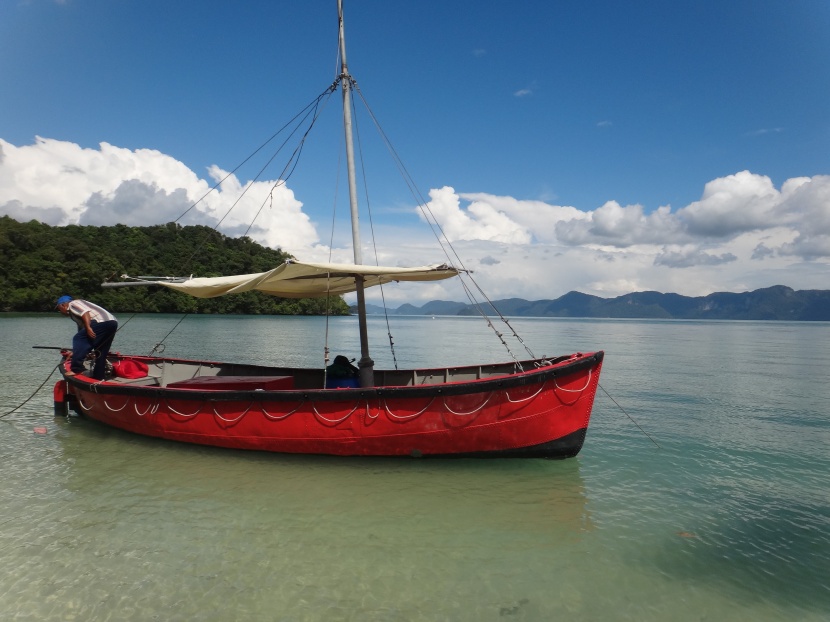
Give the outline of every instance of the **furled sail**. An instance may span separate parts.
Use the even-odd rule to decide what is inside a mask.
[[[220,277],[206,277],[181,280],[139,281],[130,284],[159,285],[201,298],[210,298],[249,291],[258,291],[282,298],[304,298],[346,294],[356,290],[355,278],[362,275],[365,288],[396,281],[435,281],[457,276],[459,271],[446,265],[436,265],[408,268],[345,264],[309,263],[288,261],[272,270],[262,273]]]

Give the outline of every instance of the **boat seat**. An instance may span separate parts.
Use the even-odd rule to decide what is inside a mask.
[[[193,378],[169,383],[166,388],[217,391],[235,390],[240,391],[263,390],[290,390],[294,388],[293,376],[199,376]]]

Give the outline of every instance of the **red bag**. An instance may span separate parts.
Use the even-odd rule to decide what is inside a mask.
[[[121,359],[112,364],[113,371],[116,377],[132,379],[147,377],[149,368],[146,363],[129,359]]]

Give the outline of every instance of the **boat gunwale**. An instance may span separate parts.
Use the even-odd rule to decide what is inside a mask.
[[[403,399],[442,396],[454,396],[492,391],[501,391],[519,387],[543,383],[554,378],[568,376],[601,364],[604,358],[604,350],[584,354],[580,357],[549,366],[491,378],[464,380],[435,384],[411,386],[399,385],[374,387],[301,389],[207,390],[134,385],[88,379],[84,376],[64,376],[64,380],[76,390],[97,394],[180,400],[205,400],[215,402],[227,402],[241,400],[257,402],[338,401],[354,399],[387,399],[394,398]],[[434,368],[413,371],[436,371],[446,369],[473,369],[481,366],[460,366],[445,368]],[[245,367],[265,370],[274,368],[250,365]],[[180,362],[199,363],[182,359],[163,359]],[[126,359],[146,358],[121,355]],[[481,367],[500,366],[496,364]],[[276,368],[289,370],[294,368]]]

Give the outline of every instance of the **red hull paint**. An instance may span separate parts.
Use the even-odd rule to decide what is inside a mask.
[[[93,382],[81,375],[69,379],[70,392],[75,396],[77,412],[107,425],[142,435],[204,445],[288,453],[373,456],[400,456],[505,455],[562,441],[561,445],[527,454],[553,458],[570,457],[580,450],[588,424],[602,366],[602,352],[588,355],[574,355],[571,360],[542,369],[497,378],[412,387],[377,387],[372,389],[250,390],[249,377],[239,384],[249,390],[227,390],[230,385],[207,381],[196,382],[187,388],[127,387],[116,382]],[[279,379],[268,382],[279,387]]]

